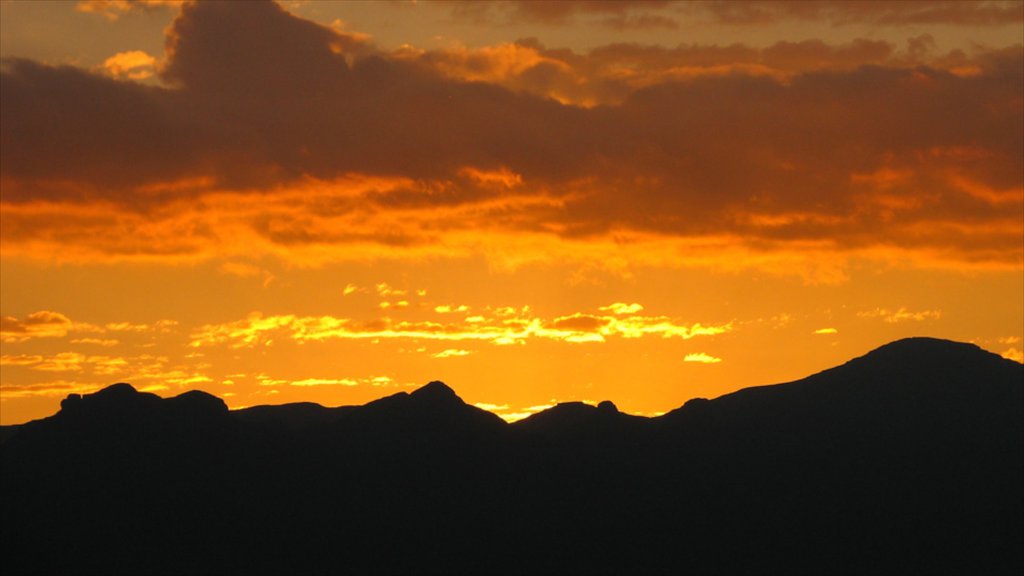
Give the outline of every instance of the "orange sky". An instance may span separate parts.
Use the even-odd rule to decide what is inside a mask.
[[[54,413],[63,397],[123,380],[166,396],[197,387],[223,397],[231,407],[310,400],[329,405],[360,403],[441,378],[466,399],[511,420],[559,401],[613,399],[623,411],[656,415],[693,398],[806,376],[899,337],[925,335],[973,342],[1017,361],[1024,359],[1024,6],[1021,2],[797,2],[209,3],[94,1],[1,3],[0,193],[0,423],[16,423]]]

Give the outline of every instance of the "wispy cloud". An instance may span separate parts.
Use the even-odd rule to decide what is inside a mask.
[[[387,387],[408,386],[395,381],[392,377],[383,375],[363,377],[325,378],[316,377],[293,380],[278,378],[273,378],[265,374],[257,374],[255,378],[260,386],[269,387],[291,386],[296,387],[327,387],[331,386],[352,387],[360,386]]]
[[[938,320],[943,316],[941,310],[928,310],[912,311],[902,307],[894,310],[886,308],[877,308],[870,310],[858,312],[857,316],[865,318],[879,318],[888,323],[897,323],[911,321]]]
[[[60,397],[74,393],[83,394],[95,392],[104,386],[103,384],[82,382],[67,380],[58,380],[46,382],[27,384],[5,384],[0,387],[0,398],[5,400],[21,398],[44,397]]]
[[[1001,352],[1001,356],[1008,359],[1013,360],[1020,363],[1024,363],[1024,351],[1015,347],[1011,347]]]
[[[600,307],[599,310],[611,312],[618,315],[630,314],[634,314],[644,309],[644,308],[641,304],[637,303],[628,304],[619,302],[615,302],[607,306]]]
[[[700,323],[684,324],[664,316],[603,316],[579,313],[546,320],[529,314],[489,317],[478,315],[446,323],[427,321],[400,321],[388,318],[365,322],[331,316],[303,317],[292,315],[263,316],[259,313],[254,313],[245,319],[227,323],[205,325],[192,333],[189,346],[196,347],[224,344],[236,348],[270,345],[276,336],[302,342],[336,339],[399,339],[453,341],[479,341],[500,345],[521,344],[533,339],[542,339],[576,343],[597,343],[612,337],[627,338],[655,337],[688,339],[700,336],[712,336],[732,331],[732,324],[704,325]]]
[[[21,319],[11,316],[0,316],[0,341],[10,343],[22,342],[39,338],[62,338],[73,332],[80,333],[106,334],[112,332],[155,333],[170,333],[178,323],[173,320],[164,319],[153,323],[114,322],[101,325],[85,322],[73,321],[62,313],[45,310],[31,313]],[[81,338],[72,342],[110,346],[115,345],[119,342],[113,339]]]
[[[457,349],[446,349],[442,351],[431,355],[436,358],[446,358],[466,356],[472,354],[473,352],[469,350]]]
[[[80,338],[71,340],[71,343],[76,344],[89,344],[104,347],[112,347],[119,344],[119,340],[113,339],[84,338],[83,338]]]
[[[58,312],[46,311],[39,311],[27,315],[24,319],[20,319],[10,316],[0,316],[0,339],[4,342],[20,342],[35,338],[57,338],[66,336],[69,331],[83,326],[74,323],[66,316]]]
[[[722,362],[722,359],[702,352],[694,353],[687,354],[684,358],[684,362],[691,362],[709,364],[718,363]]]

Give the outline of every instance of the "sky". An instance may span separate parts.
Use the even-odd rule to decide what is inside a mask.
[[[847,361],[895,339],[925,335],[968,342],[1021,362],[1024,350],[1024,2],[296,2],[91,1],[0,3],[0,424],[13,424],[53,414],[64,397],[121,382],[167,397],[197,388],[222,397],[231,408],[302,401],[350,406],[443,379],[465,400],[513,421],[562,401],[614,401],[622,412],[657,416],[695,397],[711,398],[748,386],[791,381]]]

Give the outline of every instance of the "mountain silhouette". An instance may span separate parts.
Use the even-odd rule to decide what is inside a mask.
[[[309,402],[229,411],[220,399],[196,390],[166,400],[119,383],[93,394],[68,396],[55,416],[3,429],[0,462],[3,566],[6,573],[125,574],[239,573],[336,573],[797,574],[886,572],[1018,574],[1024,567],[1024,367],[972,345],[926,338],[893,342],[842,365],[794,382],[745,389],[714,399],[695,399],[657,419],[622,414],[612,403],[565,402],[512,424],[467,403],[441,381],[358,406],[327,408]]]

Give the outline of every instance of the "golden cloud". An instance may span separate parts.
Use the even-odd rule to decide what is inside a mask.
[[[628,304],[619,302],[615,302],[607,306],[600,307],[599,310],[612,312],[617,315],[630,314],[634,314],[644,309],[644,308],[641,304],[637,303]]]
[[[468,350],[458,349],[446,349],[442,351],[431,355],[436,358],[446,358],[466,356],[472,354],[473,352]]]
[[[684,362],[691,362],[708,364],[719,363],[723,360],[722,359],[702,352],[694,353],[687,354],[684,358]]]
[[[98,14],[112,21],[119,19],[123,14],[166,7],[175,8],[183,4],[185,0],[80,0],[75,4],[75,9],[80,12]]]
[[[39,355],[30,355],[26,354],[10,355],[4,355],[0,356],[0,365],[23,366],[30,366],[38,364],[44,361],[44,357]]]
[[[1007,349],[1000,353],[1002,357],[1015,361],[1019,363],[1024,363],[1024,351],[1018,348],[1012,347]]]
[[[67,316],[56,312],[46,311],[39,311],[27,315],[23,320],[9,316],[0,316],[0,341],[7,342],[20,342],[35,338],[56,338],[63,337],[76,326]]]
[[[103,68],[107,73],[116,78],[123,78],[131,80],[143,80],[154,75],[157,59],[143,51],[135,50],[134,51],[120,52],[106,59],[103,64]]]
[[[29,384],[5,384],[0,387],[0,397],[4,400],[35,397],[62,397],[72,393],[83,394],[92,393],[102,388],[104,384],[82,382],[63,380],[57,380],[48,382]]]
[[[911,311],[903,307],[898,308],[900,309],[892,310],[885,308],[878,308],[871,310],[858,312],[857,316],[867,318],[880,318],[887,323],[896,323],[910,321],[937,320],[941,318],[942,314],[940,310],[931,310]]]
[[[266,316],[254,312],[243,320],[202,326],[191,334],[189,346],[196,348],[222,344],[236,349],[271,345],[274,339],[283,336],[297,342],[322,341],[334,339],[401,339],[447,341],[476,341],[502,345],[524,343],[533,339],[553,340],[574,343],[603,342],[607,337],[638,338],[648,336],[685,339],[722,334],[733,330],[731,323],[719,325],[682,324],[663,316],[597,316],[583,313],[546,320],[530,315],[493,317],[476,316],[445,323],[429,321],[400,321],[387,318],[366,322],[330,316],[302,317],[291,315]],[[468,354],[465,350],[451,349],[434,356],[445,357]]]
[[[396,382],[393,378],[386,376],[352,377],[340,378],[307,378],[296,380],[276,379],[263,374],[259,374],[255,376],[259,386],[272,387],[282,386],[305,387],[336,386],[349,387],[364,386],[383,387],[406,386]]]

